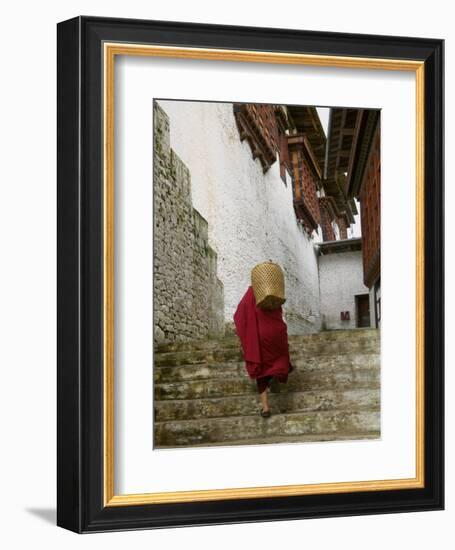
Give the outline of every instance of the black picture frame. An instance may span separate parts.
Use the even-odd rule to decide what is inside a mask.
[[[78,17],[58,24],[58,129],[57,136],[58,158],[58,243],[58,386],[57,525],[79,533],[179,526],[218,524],[433,510],[444,509],[444,283],[443,191],[444,41],[437,39],[336,33],[90,17]],[[139,505],[104,506],[103,420],[103,194],[102,177],[103,171],[102,46],[104,42],[152,43],[166,45],[216,48],[423,61],[425,70],[424,197],[425,232],[424,311],[425,486],[421,488],[329,494]]]

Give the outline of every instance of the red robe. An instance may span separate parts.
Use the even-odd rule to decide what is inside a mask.
[[[287,331],[287,327],[283,319],[282,306],[274,310],[264,310],[256,306],[253,290],[250,286],[238,305],[234,317],[236,330],[241,342],[247,372],[251,378],[261,378],[267,376],[273,376],[281,382],[286,382],[290,367],[290,362]]]

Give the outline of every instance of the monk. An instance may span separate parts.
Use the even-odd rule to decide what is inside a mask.
[[[283,319],[282,306],[272,310],[267,310],[257,307],[252,286],[250,286],[238,305],[234,317],[236,330],[241,342],[246,369],[251,379],[255,379],[262,406],[261,417],[268,418],[271,414],[268,401],[267,390],[273,378],[285,384],[289,373],[294,369],[290,363],[287,330],[286,324]]]

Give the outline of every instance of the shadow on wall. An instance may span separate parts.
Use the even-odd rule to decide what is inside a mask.
[[[56,525],[56,508],[26,508],[25,511],[30,514],[44,521],[53,525]]]

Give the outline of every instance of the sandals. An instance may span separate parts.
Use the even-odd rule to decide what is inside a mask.
[[[270,410],[266,411],[265,412],[262,408],[260,413],[261,417],[265,418],[269,418],[271,415],[271,414]]]

